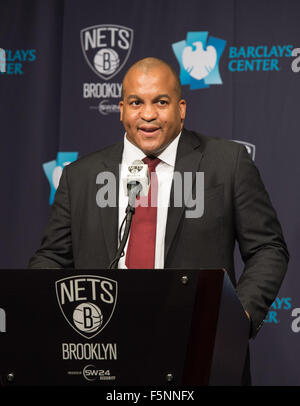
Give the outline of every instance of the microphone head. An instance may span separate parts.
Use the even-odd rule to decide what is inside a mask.
[[[144,165],[145,165],[143,161],[139,160],[134,160],[132,164],[129,166],[128,167],[128,171],[132,174],[137,174],[143,169]]]
[[[126,178],[123,179],[124,189],[126,195],[128,195],[128,189],[131,189],[134,185],[139,184],[141,185],[140,196],[146,196],[148,195],[150,183],[148,166],[143,161],[139,160],[134,160],[127,168]]]

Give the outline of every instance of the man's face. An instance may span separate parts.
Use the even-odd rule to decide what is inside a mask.
[[[171,71],[166,66],[161,66],[145,71],[134,68],[128,72],[123,85],[124,98],[120,103],[121,120],[127,133],[127,139],[142,150],[147,155],[153,154],[157,155],[164,150],[173,139],[178,135],[182,128],[186,110],[186,102],[182,99],[179,100],[175,85],[175,79]]]

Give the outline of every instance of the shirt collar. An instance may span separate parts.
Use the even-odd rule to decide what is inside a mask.
[[[146,157],[143,151],[133,144],[128,140],[125,132],[124,139],[124,149],[123,156],[126,164],[131,165],[134,160],[141,160]],[[172,141],[158,157],[162,162],[166,163],[171,166],[175,167],[175,163],[178,144],[181,135],[181,131],[176,138]]]

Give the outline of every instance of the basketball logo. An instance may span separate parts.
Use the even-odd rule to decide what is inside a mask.
[[[109,80],[120,72],[125,65],[131,51],[133,43],[133,30],[130,28],[113,24],[104,24],[87,27],[81,30],[80,35],[82,51],[85,59],[90,68],[100,77],[104,80]]]
[[[118,285],[117,281],[102,276],[94,275],[79,275],[63,278],[55,282],[57,300],[63,315],[71,327],[79,334],[87,339],[91,339],[101,332],[108,324],[114,312],[117,300],[118,290]]]
[[[119,56],[115,50],[108,48],[104,49],[102,49],[97,52],[94,58],[94,66],[97,71],[102,74],[108,75],[112,74],[118,69],[120,62]]]
[[[82,303],[78,305],[75,309],[73,313],[73,321],[77,328],[81,331],[89,333],[95,332],[101,327],[103,320],[103,316],[99,307],[95,304],[87,302],[88,303]]]

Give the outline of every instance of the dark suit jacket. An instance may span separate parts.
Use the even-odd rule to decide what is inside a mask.
[[[252,321],[252,337],[256,335],[271,304],[276,296],[287,268],[288,252],[277,217],[258,172],[246,150],[241,144],[221,139],[203,136],[183,129],[177,152],[175,171],[184,172],[204,172],[205,191],[204,196],[204,215],[199,218],[185,218],[185,207],[173,207],[173,194],[171,189],[170,207],[168,213],[165,242],[165,268],[225,268],[237,290],[238,296],[243,306],[250,314]],[[118,223],[118,206],[99,208],[96,203],[96,195],[100,185],[96,184],[97,175],[104,171],[110,171],[116,176],[117,202],[118,196],[119,165],[122,157],[123,141],[110,147],[79,159],[64,169],[52,208],[51,216],[40,248],[30,262],[30,268],[75,268],[80,269],[107,268],[115,256],[117,249]],[[241,255],[245,263],[244,271],[237,284],[234,269],[234,241],[238,241]]]

